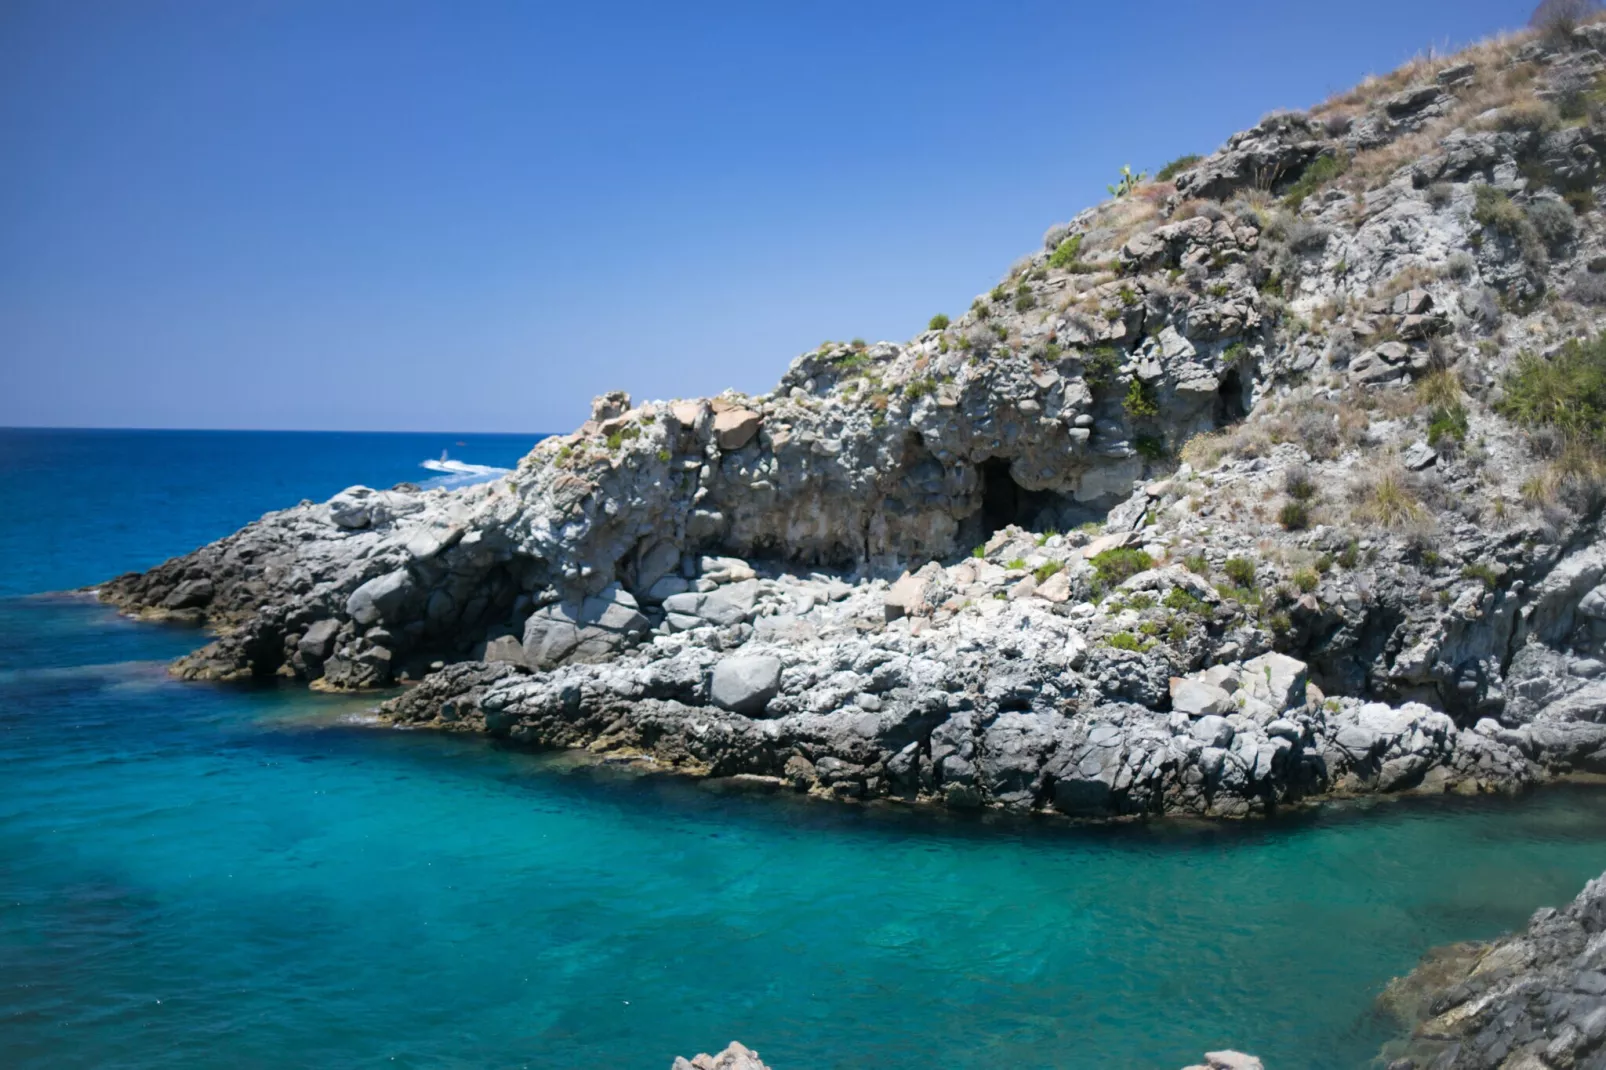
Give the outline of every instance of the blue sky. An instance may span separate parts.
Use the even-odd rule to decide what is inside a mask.
[[[1208,151],[1273,108],[1306,106],[1431,46],[1444,49],[1526,21],[1531,2],[1355,0],[1345,3],[1084,3],[538,4],[533,2],[8,0],[0,16],[0,425],[132,426],[532,431],[568,429],[584,417],[591,395],[618,386],[643,399],[771,387],[791,357],[827,338],[907,339],[936,311],[960,312],[1053,224],[1099,198],[1123,162],[1150,171],[1184,151]]]

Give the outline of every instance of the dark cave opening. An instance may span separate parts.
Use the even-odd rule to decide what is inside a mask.
[[[982,504],[981,515],[983,532],[986,537],[1012,523],[1026,524],[1030,519],[1021,515],[1025,493],[1014,480],[1009,471],[1010,463],[1007,459],[994,457],[982,462],[978,468],[982,489]]]
[[[1244,391],[1242,377],[1238,369],[1234,368],[1226,370],[1218,387],[1215,408],[1215,421],[1218,427],[1244,419],[1248,414],[1243,395]]]
[[[1068,530],[1088,521],[1101,521],[1107,514],[1110,502],[1079,502],[1066,494],[1050,490],[1029,490],[1019,485],[1012,476],[1010,458],[992,457],[977,465],[981,503],[980,508],[961,521],[957,543],[962,548],[984,543],[1000,530],[1012,524],[1031,532],[1042,533],[1052,530]]]

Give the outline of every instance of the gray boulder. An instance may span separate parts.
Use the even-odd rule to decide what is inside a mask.
[[[1170,691],[1173,709],[1191,716],[1201,716],[1209,714],[1222,715],[1235,712],[1236,708],[1231,695],[1225,689],[1201,679],[1172,677],[1170,681]]]
[[[778,658],[770,655],[726,657],[714,666],[710,681],[710,696],[715,704],[730,711],[747,715],[758,714],[779,691],[783,663]]]
[[[297,644],[298,651],[305,657],[326,659],[333,650],[335,639],[339,629],[339,621],[330,618],[318,621],[309,626]]]
[[[352,592],[346,603],[346,613],[360,625],[365,627],[393,618],[416,590],[411,576],[406,569],[398,569],[368,581]]]
[[[564,602],[548,606],[531,615],[526,623],[522,643],[526,663],[536,668],[549,669],[568,662],[589,663],[605,660],[647,630],[648,624],[634,597],[616,583],[596,595],[588,596],[578,603]]]

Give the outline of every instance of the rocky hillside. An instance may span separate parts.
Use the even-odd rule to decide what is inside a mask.
[[[579,431],[540,442],[508,481],[459,491],[357,489],[271,515],[218,543],[101,589],[126,611],[211,624],[220,636],[175,671],[200,680],[283,674],[334,689],[423,682],[385,708],[394,722],[490,732],[539,746],[586,747],[696,773],[763,777],[817,793],[1099,815],[1172,811],[1240,814],[1335,791],[1483,791],[1606,766],[1606,542],[1601,531],[1606,404],[1606,226],[1601,202],[1606,132],[1606,23],[1568,33],[1511,38],[1404,68],[1304,113],[1275,113],[1207,157],[1182,159],[1057,227],[990,292],[906,343],[827,343],[795,360],[771,394],[638,404],[609,394]]]

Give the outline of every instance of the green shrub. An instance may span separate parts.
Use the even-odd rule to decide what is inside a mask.
[[[1134,419],[1147,419],[1159,416],[1159,407],[1155,388],[1134,378],[1129,384],[1123,403],[1123,407],[1127,414]]]
[[[1290,500],[1281,507],[1278,514],[1278,522],[1287,531],[1299,531],[1307,529],[1310,523],[1310,508],[1306,502],[1299,500]]]
[[[1210,571],[1208,560],[1204,554],[1198,553],[1186,556],[1183,563],[1188,570],[1198,575],[1208,575]]]
[[[1504,379],[1505,397],[1495,406],[1498,412],[1524,427],[1553,429],[1569,441],[1596,451],[1606,446],[1606,333],[1588,341],[1571,340],[1551,360],[1534,354],[1523,354]]]
[[[1168,182],[1184,171],[1188,170],[1203,158],[1200,154],[1186,154],[1169,162],[1156,173],[1156,182]]]
[[[1520,208],[1512,202],[1505,192],[1487,184],[1479,184],[1475,190],[1475,205],[1473,213],[1474,220],[1482,225],[1490,227],[1501,233],[1514,236],[1521,234],[1528,225],[1526,217]]]
[[[1217,591],[1224,598],[1249,606],[1258,605],[1261,601],[1261,594],[1257,589],[1241,586],[1236,586],[1230,583],[1222,583],[1217,585]]]
[[[1057,528],[1051,527],[1038,534],[1036,542],[1039,547],[1043,546],[1052,538],[1060,534]]]
[[[912,401],[934,394],[937,384],[934,378],[928,376],[921,378],[913,379],[906,383],[903,389],[904,396]]]
[[[1092,350],[1083,360],[1083,379],[1090,388],[1103,389],[1113,385],[1122,363],[1121,355],[1112,347],[1104,346]]]
[[[661,449],[657,452],[657,457],[660,462],[668,463],[672,457],[671,452],[667,449]]]
[[[608,435],[606,439],[607,447],[611,453],[621,448],[624,442],[639,438],[642,430],[634,424],[629,424],[624,427]]]
[[[1174,587],[1167,595],[1161,604],[1172,610],[1203,616],[1209,615],[1209,605],[1182,587]]]
[[[1017,312],[1025,312],[1036,306],[1036,299],[1029,291],[1017,292],[1014,304],[1014,307]]]
[[[1247,558],[1235,557],[1227,560],[1223,567],[1223,573],[1239,587],[1248,588],[1252,586],[1256,575],[1256,567],[1253,561]]]
[[[1303,174],[1288,188],[1283,201],[1292,210],[1298,211],[1304,200],[1329,183],[1342,176],[1349,168],[1350,162],[1347,155],[1340,154],[1335,156],[1320,156],[1306,168]]]
[[[984,559],[986,554],[984,544],[979,544],[972,549],[972,557],[978,559]]]
[[[1106,638],[1105,642],[1110,646],[1117,649],[1134,652],[1144,652],[1150,647],[1129,632],[1122,631],[1114,634]]]
[[[1109,584],[1118,584],[1134,575],[1148,570],[1153,567],[1154,561],[1146,552],[1135,548],[1117,548],[1104,551],[1090,560],[1099,579]]]
[[[1015,557],[1004,563],[1007,570],[1025,570],[1028,565],[1027,561],[1023,558],[1019,557]]]
[[[1140,434],[1135,436],[1133,440],[1133,446],[1139,455],[1150,461],[1159,461],[1168,455],[1164,437]]]
[[[942,330],[947,328],[950,324],[950,318],[945,314],[939,313],[931,318],[928,324],[928,330]]]
[[[1436,407],[1430,411],[1427,437],[1429,444],[1440,449],[1452,442],[1459,444],[1464,442],[1468,433],[1468,413],[1463,405],[1456,403],[1451,405]]]
[[[1294,573],[1292,580],[1297,589],[1305,593],[1313,592],[1319,584],[1320,578],[1317,572],[1312,569],[1302,569]]]
[[[1073,265],[1081,265],[1078,255],[1083,235],[1077,234],[1065,239],[1059,244],[1049,258],[1050,267],[1062,270],[1074,270]]]
[[[1040,584],[1064,569],[1064,562],[1056,560],[1051,560],[1038,567],[1033,573],[1035,581]]]
[[[990,293],[990,299],[995,303],[1005,300],[1007,296],[1007,292],[1001,282]]]
[[[1351,539],[1345,548],[1335,559],[1338,565],[1347,570],[1353,570],[1359,562],[1359,546],[1357,540]]]
[[[1486,587],[1493,589],[1499,586],[1499,573],[1490,565],[1486,563],[1477,563],[1465,566],[1462,570],[1461,574],[1463,578],[1480,580]]]

